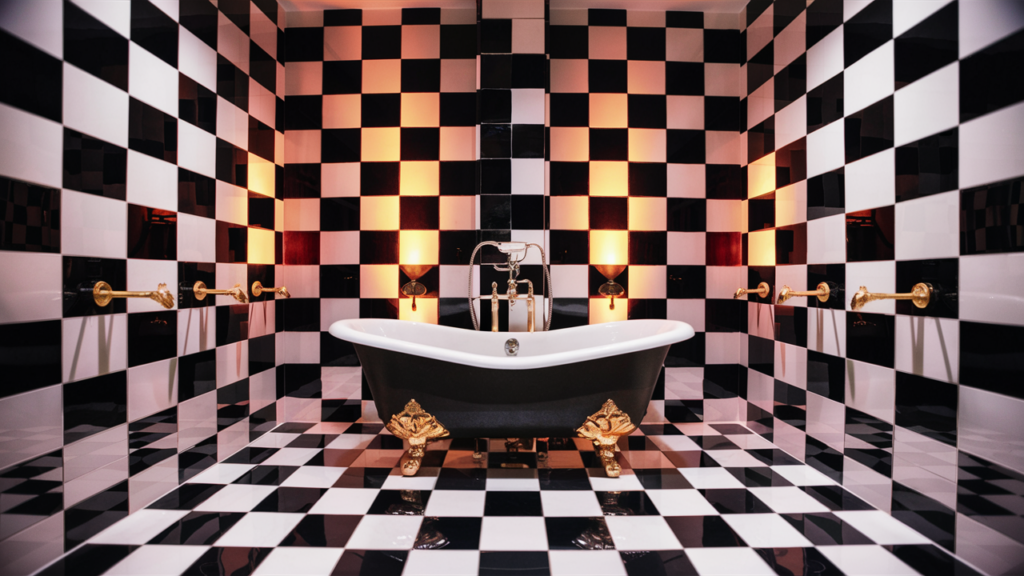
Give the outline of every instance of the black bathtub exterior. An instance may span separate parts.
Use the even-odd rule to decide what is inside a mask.
[[[571,437],[589,416],[600,410],[609,398],[638,426],[645,415],[669,346],[661,347],[564,365],[525,370],[504,370],[481,368],[354,344],[380,417],[386,422],[413,398],[456,438],[511,437]]]

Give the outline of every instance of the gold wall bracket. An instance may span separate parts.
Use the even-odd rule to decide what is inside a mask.
[[[863,286],[855,293],[851,301],[851,309],[857,311],[861,309],[867,304],[873,301],[890,299],[895,300],[911,300],[916,307],[921,309],[925,308],[929,305],[933,292],[933,288],[930,284],[924,283],[917,283],[912,288],[911,293],[898,293],[894,294],[884,293],[871,293]]]
[[[755,294],[761,298],[767,298],[770,293],[770,287],[765,281],[758,284],[756,289],[741,288],[736,291],[733,298],[739,298],[748,294]]]
[[[600,410],[587,418],[583,425],[575,431],[581,437],[591,440],[595,447],[595,451],[602,461],[608,477],[615,478],[619,477],[621,472],[621,466],[615,459],[615,447],[619,437],[630,434],[636,427],[631,421],[629,415],[619,409],[612,399],[608,399]]]
[[[101,307],[105,307],[115,298],[147,298],[151,299],[167,309],[174,309],[175,302],[175,298],[167,289],[166,284],[160,283],[156,291],[114,291],[108,282],[100,281],[93,286],[93,297],[96,304]]]
[[[260,281],[254,281],[251,291],[254,297],[258,297],[265,292],[270,292],[279,294],[285,298],[289,298],[290,294],[285,286],[277,287],[264,287]]]
[[[505,294],[499,294],[497,290],[497,283],[492,281],[492,293],[490,297],[491,309],[491,332],[498,332],[499,308],[499,304],[501,300],[506,300],[510,302],[510,311],[515,302],[525,300],[527,303],[527,328],[528,332],[535,332],[535,300],[533,284],[530,280],[522,280],[517,283],[526,283],[528,286],[528,292],[525,296],[511,290]],[[473,300],[480,300],[484,297],[473,297]]]
[[[393,435],[401,439],[409,441],[410,447],[402,460],[402,472],[404,476],[412,476],[416,474],[420,467],[427,443],[436,439],[443,438],[449,435],[448,430],[432,415],[426,411],[412,398],[406,405],[401,413],[392,416],[386,427]]]
[[[812,291],[795,291],[785,284],[779,293],[777,303],[782,304],[791,298],[796,297],[808,297],[813,296],[817,297],[820,302],[827,302],[831,293],[828,283],[822,282],[817,285],[816,290]]]
[[[413,280],[403,285],[400,290],[403,295],[408,296],[412,298],[412,306],[411,308],[413,312],[417,311],[416,299],[417,297],[426,295],[428,291],[425,285],[415,280]]]
[[[196,299],[201,301],[205,299],[207,295],[227,295],[232,297],[241,303],[248,303],[248,298],[244,290],[240,284],[236,284],[232,289],[208,289],[203,281],[197,281],[193,287],[193,292]]]

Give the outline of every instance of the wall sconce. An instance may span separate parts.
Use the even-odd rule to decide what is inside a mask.
[[[429,265],[400,265],[400,269],[406,276],[410,278],[410,282],[403,285],[400,290],[402,294],[412,298],[412,312],[417,311],[416,296],[425,296],[428,292],[427,286],[417,281],[433,267]]]
[[[610,311],[615,309],[614,302],[615,297],[623,297],[625,292],[624,288],[614,280],[625,270],[626,265],[595,265],[595,267],[608,281],[601,285],[598,291],[600,295],[610,299],[609,307]]]
[[[625,298],[625,289],[614,280],[625,270],[628,263],[628,232],[615,230],[591,230],[590,235],[590,263],[606,278],[607,282],[599,287],[599,294],[609,299],[609,310],[614,310],[614,298]]]

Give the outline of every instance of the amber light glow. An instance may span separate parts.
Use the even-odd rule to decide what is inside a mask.
[[[776,172],[775,153],[771,153],[757,160],[749,165],[748,170],[748,198],[754,198],[772,192],[776,187]]]
[[[253,264],[264,264],[275,265],[275,236],[274,231],[255,228],[248,228],[248,251],[247,255],[248,263]]]
[[[775,230],[763,230],[752,232],[748,235],[748,265],[753,266],[775,266]]]
[[[624,298],[617,299],[616,305],[612,308],[606,303],[604,299],[597,299],[593,298],[589,300],[589,316],[591,324],[597,324],[610,322],[623,321],[627,320],[628,316],[628,300]]]
[[[250,191],[258,193],[271,198],[275,197],[275,164],[260,157],[252,153],[249,153],[247,167],[247,187]]]
[[[430,230],[402,230],[399,234],[400,249],[399,256],[399,263],[403,265],[438,265],[438,250],[439,232]]]
[[[400,268],[411,280],[416,281],[433,266],[438,264],[439,244],[439,232],[427,230],[401,230],[399,234],[399,256]],[[399,319],[437,324],[438,319],[438,302],[436,298],[426,298],[421,295],[414,298],[400,296],[399,307]],[[425,292],[436,291],[437,286],[425,286]],[[417,285],[410,282],[407,286],[411,287]],[[410,292],[400,291],[405,294]]]
[[[623,230],[591,230],[589,234],[590,238],[590,264],[595,265],[628,265],[628,232]]]

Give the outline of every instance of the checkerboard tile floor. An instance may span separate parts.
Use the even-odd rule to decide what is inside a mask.
[[[854,575],[974,574],[978,573],[913,530],[867,503],[739,424],[647,424],[619,442],[622,477],[610,480],[586,440],[550,439],[547,459],[538,459],[535,449],[507,453],[504,440],[490,440],[485,461],[473,460],[473,440],[443,440],[430,445],[418,476],[403,478],[398,467],[404,445],[377,423],[291,423],[283,425],[144,508],[105,530],[46,569],[40,574],[111,575],[406,575],[444,574],[561,575]]]

